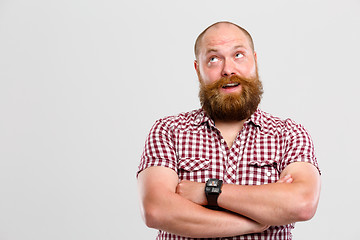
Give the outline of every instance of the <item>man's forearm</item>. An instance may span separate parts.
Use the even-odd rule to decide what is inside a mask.
[[[263,224],[276,225],[281,225],[288,224],[293,222],[309,220],[315,213],[319,197],[320,183],[318,176],[317,170],[312,169],[311,165],[309,164],[305,165],[307,169],[306,181],[298,177],[296,171],[294,174],[294,181],[290,184],[277,183],[255,186],[243,186],[227,184],[223,186],[223,190],[218,199],[219,206],[229,210],[243,215]]]
[[[292,188],[294,183],[291,186],[287,184],[271,184],[256,186],[243,186],[227,184],[223,186],[223,191],[218,200],[219,206],[234,212],[240,213],[254,220],[265,224],[274,225],[282,225],[307,219],[301,217],[301,209],[300,205],[302,200],[297,198],[298,195],[293,192]]]

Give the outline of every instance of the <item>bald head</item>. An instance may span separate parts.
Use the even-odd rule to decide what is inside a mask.
[[[199,55],[199,54],[202,44],[204,37],[210,32],[214,33],[215,32],[220,28],[229,27],[234,27],[238,29],[247,37],[249,44],[252,50],[254,51],[254,45],[253,40],[250,34],[243,28],[233,23],[224,21],[222,22],[218,22],[213,24],[208,27],[197,37],[194,48],[195,56],[197,60]]]

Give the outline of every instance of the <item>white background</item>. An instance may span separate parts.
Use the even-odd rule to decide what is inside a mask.
[[[357,236],[360,195],[359,190],[359,108],[360,0],[324,1],[266,1],[166,1],[64,0],[60,1],[40,0],[0,0],[0,240],[115,239],[153,239],[157,231],[147,228],[141,220],[135,175],[146,136],[155,120],[162,117],[198,108],[198,85],[193,65],[193,44],[198,34],[208,25],[221,20],[232,21],[246,28],[253,36],[259,62],[259,71],[266,91],[260,108],[277,116],[289,117],[302,124],[309,130],[314,140],[322,174],[323,187],[317,214],[311,221],[297,224],[293,239],[353,239]]]

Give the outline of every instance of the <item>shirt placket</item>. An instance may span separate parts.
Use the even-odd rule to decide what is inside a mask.
[[[215,160],[215,164],[216,171],[215,169],[216,174],[213,175],[213,177],[221,179],[223,179],[224,174],[226,166],[226,162],[228,157],[226,141],[225,141],[220,132],[214,125],[212,128],[213,129],[212,134],[213,139],[215,139],[215,144],[216,152],[215,150],[216,155]]]
[[[245,144],[245,137],[246,133],[247,125],[245,124],[234,141],[232,147],[228,151],[226,165],[226,170],[224,175],[224,179],[227,183],[232,184],[238,184],[239,180],[240,169],[239,168],[239,159],[241,155],[244,150]]]
[[[235,140],[230,150],[226,145],[226,157],[225,166],[224,181],[229,184],[233,184],[236,183],[236,171],[237,161],[235,149],[234,143],[235,145],[237,140]]]
[[[236,147],[233,146],[231,149],[229,149],[225,140],[222,136],[219,130],[216,129],[216,133],[215,134],[217,138],[220,142],[220,150],[222,157],[223,161],[223,179],[225,183],[232,184],[236,183],[236,176],[237,160],[237,156]],[[233,144],[239,143],[238,136],[235,140]]]

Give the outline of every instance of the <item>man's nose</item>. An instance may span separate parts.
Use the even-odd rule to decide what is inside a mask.
[[[237,74],[236,69],[235,63],[231,60],[229,59],[225,59],[223,65],[223,67],[221,75],[224,77],[229,77],[233,75],[236,75]]]

